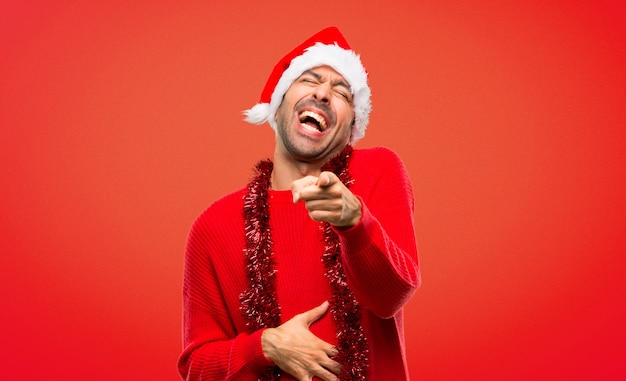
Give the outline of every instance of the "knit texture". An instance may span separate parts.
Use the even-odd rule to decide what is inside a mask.
[[[341,243],[342,259],[348,283],[361,306],[363,327],[369,342],[371,380],[408,380],[404,350],[402,308],[420,284],[420,279],[413,223],[413,197],[411,185],[407,172],[397,155],[384,147],[354,151],[349,169],[355,181],[351,189],[361,200],[363,207],[362,220],[349,230],[336,230]],[[243,188],[215,202],[195,222],[189,235],[186,251],[183,291],[184,311],[183,324],[184,348],[179,360],[179,372],[185,380],[256,380],[262,371],[273,364],[263,355],[260,339],[262,329],[249,334],[240,312],[239,294],[247,287],[243,251],[245,245],[242,198],[245,193]],[[276,282],[277,298],[281,306],[282,321],[286,321],[295,315],[317,306],[332,296],[321,258],[323,246],[319,223],[311,220],[303,203],[293,204],[290,191],[270,191],[271,226],[273,236],[277,275]],[[323,340],[336,344],[336,325],[328,314],[311,326],[311,331]],[[294,380],[289,375],[283,374],[282,380]]]

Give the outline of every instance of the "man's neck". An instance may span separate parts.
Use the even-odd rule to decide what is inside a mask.
[[[289,190],[293,181],[294,181],[307,176],[319,176],[321,169],[321,164],[316,163],[296,162],[287,162],[283,160],[275,155],[271,182],[273,190]]]

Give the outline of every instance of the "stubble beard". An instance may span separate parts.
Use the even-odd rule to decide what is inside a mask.
[[[339,152],[348,144],[349,136],[344,144],[340,147],[333,148],[332,141],[319,146],[315,146],[307,144],[307,137],[298,137],[296,132],[291,132],[290,125],[294,120],[290,110],[285,111],[282,107],[279,107],[276,117],[277,129],[277,137],[282,143],[287,152],[294,158],[299,161],[307,162],[322,161],[326,161]],[[325,110],[331,117],[333,124],[332,128],[338,128],[338,126],[334,125],[336,120],[329,110]],[[323,109],[324,106],[315,105]],[[297,126],[292,130],[296,131]],[[297,120],[295,123],[299,123]]]

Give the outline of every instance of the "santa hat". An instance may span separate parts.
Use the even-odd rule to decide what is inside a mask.
[[[292,84],[304,71],[321,66],[329,66],[343,76],[350,86],[354,104],[355,120],[352,130],[351,144],[355,143],[365,135],[365,130],[369,121],[369,114],[371,110],[370,91],[367,81],[367,74],[357,54],[353,52],[345,39],[336,27],[328,27],[309,38],[286,55],[277,63],[270,75],[261,94],[259,103],[244,112],[246,122],[259,125],[268,122],[273,129],[277,130],[275,115],[278,108],[282,102],[284,95]]]

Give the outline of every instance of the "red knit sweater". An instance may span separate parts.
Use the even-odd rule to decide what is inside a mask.
[[[368,339],[370,364],[369,380],[408,380],[405,353],[402,308],[419,286],[420,278],[413,222],[413,194],[407,171],[397,155],[388,149],[379,147],[353,151],[349,169],[354,179],[351,191],[360,198],[363,208],[361,222],[347,230],[337,230],[341,242],[343,267],[350,287],[361,306],[363,328]],[[243,251],[245,244],[242,199],[245,193],[244,188],[215,202],[196,220],[190,232],[186,249],[183,292],[183,325],[184,349],[179,360],[179,371],[184,380],[257,380],[258,374],[273,363],[264,356],[261,346],[261,330],[248,334],[239,307],[239,295],[247,288]],[[293,204],[291,191],[270,191],[270,217],[277,273],[276,289],[283,322],[330,299],[331,291],[321,259],[323,244],[319,223],[310,219],[303,202]],[[328,313],[309,328],[313,333],[325,341],[336,344],[336,326]],[[294,380],[283,372],[282,380]]]

